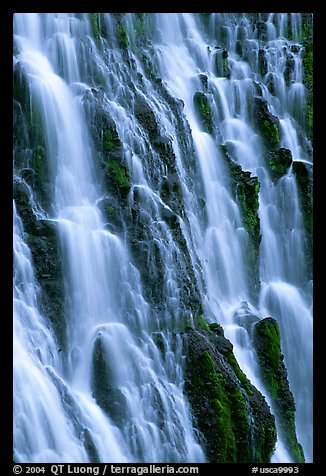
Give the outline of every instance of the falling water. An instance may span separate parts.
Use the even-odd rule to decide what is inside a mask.
[[[36,108],[41,119],[52,190],[52,204],[39,204],[30,189],[29,194],[37,217],[54,226],[59,242],[64,280],[65,349],[60,349],[46,315],[41,312],[39,302],[42,291],[35,276],[32,257],[20,218],[14,206],[15,295],[14,374],[15,460],[32,462],[95,461],[130,462],[206,462],[194,428],[184,390],[182,339],[174,337],[181,320],[188,314],[182,280],[191,267],[207,317],[221,323],[234,348],[239,364],[253,384],[266,396],[248,334],[233,318],[245,301],[252,314],[262,317],[269,315],[278,320],[290,385],[296,404],[297,437],[304,449],[306,461],[312,461],[312,307],[309,277],[303,263],[306,250],[305,235],[296,182],[291,168],[276,184],[268,172],[263,146],[251,105],[259,82],[262,98],[267,100],[272,113],[280,119],[281,146],[290,150],[294,161],[310,163],[310,156],[298,133],[305,119],[300,114],[304,100],[301,48],[294,49],[294,67],[287,85],[284,79],[286,56],[291,46],[301,39],[300,14],[291,14],[292,43],[286,39],[287,14],[271,14],[266,20],[266,35],[262,40],[247,15],[211,14],[205,35],[198,14],[149,14],[146,25],[152,42],[141,45],[166,90],[152,85],[135,36],[138,26],[136,15],[124,15],[131,52],[127,62],[120,44],[125,40],[110,14],[101,15],[101,28],[106,31],[107,39],[95,32],[90,14],[14,14],[15,60],[27,81],[31,109]],[[96,159],[96,151],[90,125],[94,119],[91,105],[99,102],[116,126],[130,179],[130,189],[125,199],[126,215],[120,227],[106,221],[102,205],[106,198]],[[260,249],[260,287],[254,289],[245,264],[248,238],[240,208],[232,194],[229,174],[220,145],[226,145],[234,161],[260,181],[259,212],[262,239]],[[175,163],[174,173],[180,183],[183,209],[177,220],[189,254],[189,261],[167,222],[176,217],[159,192],[169,165],[163,164],[148,131],[143,127],[140,104],[151,109],[162,136],[171,144]],[[192,98],[198,90],[209,94],[215,132],[205,132]],[[176,122],[170,103],[162,98],[162,90],[182,101],[182,124]],[[228,50],[228,71],[217,75],[216,67],[223,65],[220,47],[213,55],[214,37]],[[273,461],[291,461],[280,437]],[[258,49],[265,51],[267,70],[263,76],[258,70]],[[142,218],[142,225],[133,236],[130,226],[136,209]],[[101,400],[104,374],[111,375],[105,389],[112,404]],[[135,236],[143,246],[143,253],[134,253]],[[186,159],[191,152],[196,160],[192,171]],[[237,51],[240,34],[243,40],[243,59]],[[150,287],[144,283],[144,270],[153,282]],[[180,127],[190,135],[183,140],[180,136]],[[28,188],[17,169],[17,178]],[[273,80],[273,94],[268,86]]]

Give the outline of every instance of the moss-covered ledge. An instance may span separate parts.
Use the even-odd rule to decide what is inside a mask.
[[[289,386],[287,375],[287,371],[283,361],[284,357],[281,351],[281,340],[280,333],[277,321],[270,317],[266,317],[255,324],[253,331],[253,340],[256,350],[263,380],[273,405],[276,417],[279,421],[282,434],[285,444],[294,461],[298,463],[304,462],[304,455],[303,450],[297,439],[295,425],[295,405],[292,393]]]
[[[200,119],[203,128],[205,132],[212,134],[214,126],[213,123],[212,114],[208,99],[204,93],[197,91],[194,95],[193,99],[194,105]]]
[[[280,141],[279,119],[270,112],[269,110],[267,101],[258,96],[255,98],[254,111],[254,122],[257,124],[258,130],[263,140],[263,142],[267,150],[275,150],[279,147]]]
[[[185,369],[185,385],[184,390],[190,403],[195,427],[198,431],[208,461],[213,463],[270,462],[276,441],[275,421],[263,396],[250,382],[240,368],[233,352],[233,347],[230,341],[224,337],[224,333],[222,328],[218,323],[210,324],[207,329],[203,324],[204,316],[196,324],[196,329],[188,328],[182,333],[187,351]]]
[[[246,264],[246,271],[251,280],[252,287],[256,292],[259,287],[259,251],[261,240],[260,220],[258,212],[259,208],[259,198],[260,184],[258,178],[247,171],[242,170],[241,166],[230,157],[227,146],[223,144],[220,148],[229,171],[231,189],[234,197],[238,203],[241,210],[243,222],[249,236],[249,245],[247,249]]]

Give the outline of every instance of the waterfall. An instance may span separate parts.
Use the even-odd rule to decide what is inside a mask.
[[[312,283],[309,268],[309,247],[294,164],[311,165],[311,145],[304,133],[305,119],[302,112],[306,99],[303,71],[302,20],[300,14],[266,14],[258,23],[247,14],[182,14],[59,14],[15,13],[14,18],[14,80],[20,96],[14,110],[20,133],[14,156],[14,177],[24,201],[14,205],[14,456],[16,462],[207,462],[207,457],[184,389],[186,349],[182,331],[202,308],[208,323],[220,322],[243,372],[265,397],[273,413],[275,409],[261,376],[250,334],[236,319],[245,308],[259,319],[270,316],[278,321],[290,388],[294,396],[297,438],[309,463],[312,459]],[[268,165],[267,147],[256,117],[267,103],[269,117],[278,118],[280,150],[291,155],[291,163],[276,181]],[[240,168],[252,190],[259,190],[257,205],[258,221],[250,232],[241,202],[234,193],[230,163]],[[280,430],[281,422],[277,419],[278,440],[272,462],[293,462]],[[248,253],[257,238],[256,251]]]

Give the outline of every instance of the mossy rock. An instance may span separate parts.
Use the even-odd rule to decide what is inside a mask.
[[[257,177],[252,176],[250,172],[243,171],[240,165],[230,158],[227,146],[223,143],[221,150],[230,174],[230,184],[234,197],[238,201],[241,211],[244,225],[248,233],[250,245],[249,244],[246,263],[247,271],[247,275],[250,276],[252,288],[257,290],[259,285],[259,250],[261,239],[260,224],[260,220],[258,212],[259,206],[259,196],[260,184]]]
[[[211,332],[211,330],[204,317],[203,312],[201,309],[195,316],[194,319],[195,327],[198,328],[205,330],[208,332]]]
[[[107,153],[108,152],[110,152],[118,147],[121,147],[121,142],[119,138],[118,134],[115,128],[107,128],[109,129],[104,129],[102,133],[102,141],[103,151]]]
[[[110,159],[108,162],[108,170],[114,186],[120,191],[122,196],[125,197],[130,190],[131,186],[130,182],[128,178],[127,171],[126,167],[114,159]]]
[[[199,437],[209,462],[214,463],[269,462],[275,446],[276,438],[275,423],[264,398],[250,382],[239,367],[233,352],[233,346],[225,337],[221,326],[214,322],[207,331],[200,323],[195,330],[188,329],[183,333],[187,349],[185,369],[185,391],[191,406],[194,419],[194,425],[199,433]]]
[[[119,47],[123,50],[127,50],[128,48],[129,43],[128,38],[125,27],[120,23],[117,27],[117,35]]]
[[[194,95],[193,99],[194,105],[199,117],[204,131],[211,134],[213,131],[213,122],[212,115],[209,103],[207,97],[204,93],[197,91]]]
[[[292,154],[290,150],[285,148],[281,148],[274,152],[270,152],[268,155],[268,163],[271,176],[273,180],[277,180],[286,174],[288,170],[292,163]]]
[[[304,462],[304,457],[303,450],[297,439],[295,425],[295,405],[293,396],[289,386],[286,368],[284,364],[284,357],[281,351],[281,340],[280,333],[277,321],[270,317],[266,317],[255,324],[253,331],[253,340],[256,350],[261,371],[262,378],[271,399],[276,416],[279,421],[282,434],[287,449],[296,463],[300,463]]]
[[[279,119],[268,111],[268,106],[266,101],[260,97],[255,97],[255,116],[258,129],[262,137],[265,147],[269,150],[274,150],[278,148],[280,140],[279,123]]]
[[[214,52],[215,58],[215,71],[217,76],[220,77],[225,77],[229,79],[230,77],[230,70],[228,62],[228,51],[224,48],[216,47]]]
[[[97,13],[89,13],[89,15],[92,31],[94,38],[97,44],[98,44],[100,39],[99,26],[99,14]]]

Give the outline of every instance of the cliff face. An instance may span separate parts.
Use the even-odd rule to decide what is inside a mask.
[[[99,68],[94,57],[83,72],[83,80],[90,85],[80,96],[92,145],[93,165],[102,193],[97,205],[104,218],[106,229],[124,238],[139,274],[144,298],[160,323],[151,327],[152,335],[164,359],[166,349],[161,341],[171,332],[183,341],[184,394],[190,406],[193,428],[209,462],[270,462],[276,443],[275,418],[281,422],[284,438],[294,461],[304,462],[303,450],[297,440],[295,425],[295,407],[282,355],[280,331],[276,320],[249,315],[241,323],[255,350],[262,378],[275,415],[271,411],[262,393],[255,388],[241,370],[234,354],[232,343],[225,336],[221,325],[214,323],[200,260],[193,249],[192,239],[186,229],[190,220],[188,191],[192,191],[195,197],[194,210],[202,224],[208,221],[205,192],[184,102],[173,96],[159,76],[158,63],[153,60],[152,26],[147,14],[134,14],[132,26],[124,14],[112,14],[108,22],[101,14],[90,14],[88,19],[93,37],[103,57],[103,64]],[[26,242],[31,250],[37,281],[41,289],[39,306],[55,336],[60,353],[70,351],[65,310],[69,297],[66,293],[58,225],[53,219],[54,166],[48,162],[48,142],[42,112],[30,88],[29,80],[18,60],[14,70],[14,200],[26,234]],[[209,88],[207,76],[203,72],[197,82],[202,87],[191,96],[201,129],[215,139],[227,172],[226,178],[232,198],[239,207],[246,236],[244,267],[251,299],[257,303],[260,284],[259,257],[262,236],[259,212],[260,181],[256,175],[244,169],[235,159],[234,144],[221,139],[222,124],[216,120],[222,107]],[[311,169],[306,163],[294,161],[290,150],[282,145],[280,119],[274,115],[262,91],[267,86],[273,95],[277,95],[273,74],[267,82],[268,60],[266,54],[267,28],[265,14],[250,14],[255,38],[262,42],[257,57],[258,76],[250,91],[248,105],[263,152],[266,168],[275,184],[293,168],[304,218],[307,242],[311,243],[312,223],[312,184]],[[312,146],[312,16],[307,14],[303,18],[301,38],[294,38],[287,52],[285,79],[290,85],[298,50],[303,48],[303,79],[307,92],[305,99],[306,115],[303,121],[298,111],[294,111],[304,149]],[[93,397],[106,414],[111,416],[118,427],[125,423],[125,395],[113,384],[99,337],[92,355]],[[227,42],[228,23],[216,25],[217,37],[208,45],[214,62],[215,77],[231,82],[236,67]],[[112,73],[102,69],[117,60],[102,45],[102,38],[113,36],[112,51],[116,47],[122,66],[120,75],[121,89]],[[250,61],[249,41],[239,21],[236,48],[239,62]],[[134,130],[125,130],[117,120],[118,115],[110,95],[110,83]],[[156,202],[146,194],[146,186],[139,180],[135,182],[137,159],[142,163],[148,182],[155,192]],[[163,227],[165,240],[175,243],[168,263],[161,249],[159,227]],[[202,27],[209,31],[210,14],[199,14]],[[100,460],[88,432],[83,438],[91,442],[92,461]],[[167,291],[169,280],[173,273],[174,289]],[[306,250],[306,263],[311,258],[311,245]],[[180,176],[180,161],[186,174]],[[311,141],[303,144],[305,133]],[[170,304],[177,299],[177,310]],[[137,134],[143,139],[137,143]],[[292,32],[289,19],[288,32]]]

